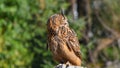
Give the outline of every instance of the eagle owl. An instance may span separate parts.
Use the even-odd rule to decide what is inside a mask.
[[[69,62],[69,64],[74,65],[80,66],[81,64],[81,57],[80,48],[77,36],[76,35],[76,34],[73,29],[69,28],[69,24],[66,17],[65,18],[64,14],[60,13],[61,14],[55,14],[50,17],[47,22],[47,30],[48,34],[47,39],[47,46],[50,50],[52,53],[54,59],[60,63],[65,64]]]

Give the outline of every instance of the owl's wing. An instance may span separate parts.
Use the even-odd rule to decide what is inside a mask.
[[[72,49],[76,55],[77,56],[81,59],[82,59],[80,50],[80,46],[78,45],[80,45],[76,34],[73,29],[71,29],[68,34],[69,37],[68,38],[66,42],[67,42],[67,45],[70,50]]]

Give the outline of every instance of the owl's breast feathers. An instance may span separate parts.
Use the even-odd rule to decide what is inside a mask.
[[[58,34],[61,38],[62,39],[63,39],[67,46],[70,51],[73,50],[76,55],[77,56],[81,59],[82,59],[81,55],[80,46],[77,36],[77,34],[73,31],[75,30],[68,28],[70,27],[63,27],[65,26],[61,27],[58,33],[60,34]],[[60,33],[60,31],[61,31],[61,32]]]

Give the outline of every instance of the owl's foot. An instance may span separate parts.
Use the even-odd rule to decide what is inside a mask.
[[[66,68],[68,68],[71,64],[68,62],[66,64]]]

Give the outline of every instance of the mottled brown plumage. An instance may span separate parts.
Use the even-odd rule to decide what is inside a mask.
[[[55,14],[51,16],[48,21],[47,24],[48,37],[47,44],[48,47],[52,53],[54,59],[59,62],[62,63],[66,64],[68,62],[73,65],[75,65],[80,66],[81,64],[81,59],[80,48],[79,44],[78,39],[75,32],[73,31],[75,30],[70,29],[69,26],[67,19],[63,14]]]

